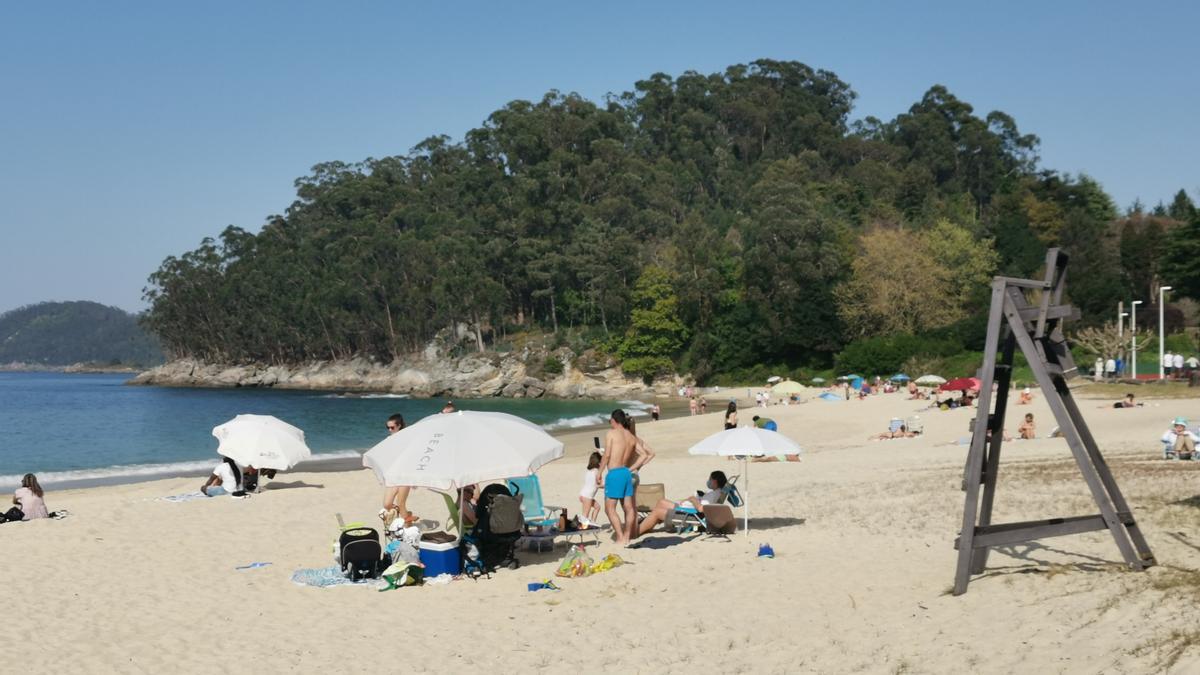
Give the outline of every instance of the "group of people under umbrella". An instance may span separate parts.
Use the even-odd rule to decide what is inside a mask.
[[[532,475],[541,467],[564,456],[564,444],[541,427],[518,416],[500,412],[458,411],[449,414],[431,415],[392,434],[364,454],[363,465],[373,471],[382,485],[426,488],[445,493],[461,493],[470,486]],[[220,443],[217,452],[223,459],[201,491],[211,496],[226,493],[240,497],[247,489],[247,482],[258,474],[289,470],[312,456],[302,430],[274,417],[262,415],[240,415],[212,430]],[[754,427],[722,430],[689,448],[691,455],[731,457],[743,459],[743,530],[749,527],[749,482],[747,458],[800,454],[798,443],[777,432]],[[627,495],[618,506],[632,507],[633,494]],[[459,509],[458,532],[462,532],[462,513]]]

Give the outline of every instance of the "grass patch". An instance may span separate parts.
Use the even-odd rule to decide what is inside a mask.
[[[1188,387],[1186,383],[1180,382],[1162,382],[1152,381],[1138,384],[1126,383],[1093,383],[1083,384],[1072,388],[1073,395],[1079,398],[1120,400],[1128,393],[1133,393],[1140,399],[1183,399],[1200,398],[1200,389]]]

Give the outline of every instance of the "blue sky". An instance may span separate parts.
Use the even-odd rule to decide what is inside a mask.
[[[293,199],[292,181],[315,163],[401,153],[435,132],[458,138],[510,99],[536,98],[552,87],[599,99],[655,72],[714,71],[759,58],[792,59],[834,71],[860,94],[854,115],[890,118],[910,107],[932,83],[944,84],[982,113],[998,108],[1012,114],[1023,131],[1040,135],[1043,166],[1094,175],[1123,207],[1139,197],[1150,206],[1184,187],[1195,196],[1200,185],[1200,135],[1197,131],[1200,4],[1099,2],[915,3],[876,2],[434,3],[376,2],[113,3],[3,3],[0,12],[0,311],[40,300],[90,299],[138,311],[145,279],[167,255],[181,253],[230,223],[256,230],[267,215],[282,212]]]

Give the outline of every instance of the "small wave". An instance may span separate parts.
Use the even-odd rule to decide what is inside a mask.
[[[412,397],[407,394],[383,393],[340,393],[338,394],[326,394],[318,396],[318,398],[335,399],[408,399]]]
[[[118,465],[100,468],[60,471],[38,472],[39,483],[49,486],[67,482],[99,480],[140,479],[150,477],[158,477],[165,478],[213,468],[218,460],[215,456],[211,459],[155,464]],[[361,452],[350,450],[315,454],[306,464],[361,456]],[[18,475],[0,475],[0,489],[14,488],[20,484],[23,474]]]
[[[581,428],[591,426],[603,425],[609,419],[606,414],[597,414],[566,418],[562,418],[542,425],[542,427],[548,431]]]
[[[653,403],[637,400],[620,400],[616,402],[623,407],[621,408],[629,408],[635,411],[648,411],[653,407]]]

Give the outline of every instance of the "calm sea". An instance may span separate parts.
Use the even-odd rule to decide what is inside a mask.
[[[43,483],[100,479],[108,481],[195,472],[214,463],[217,441],[211,434],[212,428],[242,413],[271,414],[304,430],[310,448],[323,458],[353,457],[384,438],[386,417],[400,412],[409,423],[439,411],[445,401],[389,395],[359,395],[304,391],[241,389],[201,389],[125,386],[126,375],[94,375],[43,373],[0,373],[0,488],[13,487],[25,472],[35,472]],[[459,408],[513,413],[552,430],[601,424],[614,407],[643,410],[648,406],[639,402],[488,399],[455,400]]]

